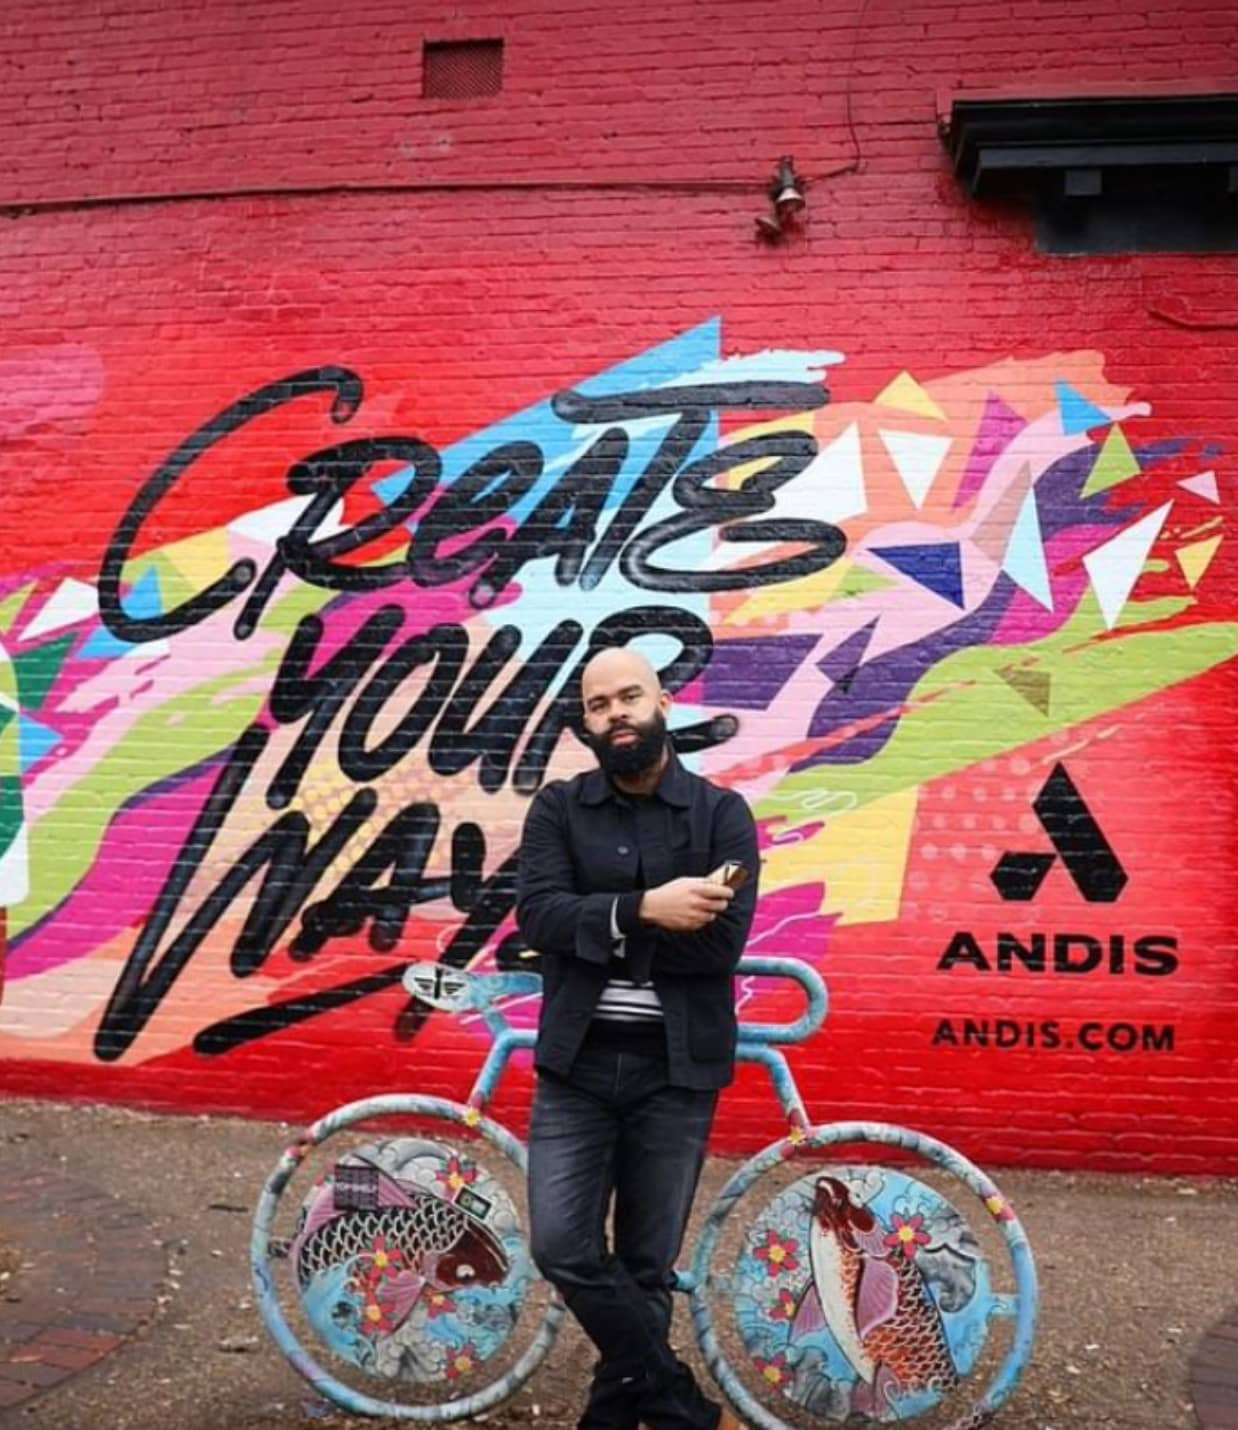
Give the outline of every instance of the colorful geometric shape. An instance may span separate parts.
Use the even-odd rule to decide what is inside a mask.
[[[985,406],[970,455],[952,505],[956,509],[971,500],[982,487],[998,457],[1027,425],[1027,421],[997,394],[990,392],[987,396]]]
[[[20,782],[16,774],[2,774],[0,778],[0,853],[7,851],[23,825],[23,808]]]
[[[1029,704],[1046,717],[1050,714],[1051,677],[1047,672],[1031,669],[1015,668],[998,671],[1000,678]]]
[[[1112,420],[1110,416],[1076,391],[1064,381],[1059,380],[1056,384],[1056,392],[1061,418],[1062,430],[1065,435],[1083,434],[1093,427],[1110,424]]]
[[[957,542],[884,548],[872,548],[872,553],[928,590],[963,609],[964,603],[960,546]]]
[[[779,490],[775,514],[802,515],[820,520],[836,523],[864,514],[868,509],[858,424],[851,423],[816,455],[808,467],[794,480]],[[789,499],[793,495],[799,500],[794,506]]]
[[[1222,537],[1218,536],[1213,538],[1182,547],[1175,553],[1179,564],[1190,588],[1194,589],[1206,571],[1221,544]]]
[[[974,532],[971,539],[973,546],[1000,568],[1010,543],[1011,536],[1033,484],[1030,464],[1024,463],[996,502],[991,510]]]
[[[720,640],[715,643],[703,677],[703,697],[706,704],[756,710],[766,709],[796,672],[819,641],[815,634]]]
[[[1181,480],[1177,485],[1215,504],[1220,502],[1215,471],[1209,470],[1190,478]]]
[[[886,386],[874,400],[876,404],[943,421],[947,420],[946,415],[930,395],[907,371],[903,371]]]
[[[1080,493],[1083,499],[1122,482],[1139,473],[1141,469],[1121,428],[1115,424],[1108,433],[1099,455]]]
[[[8,632],[31,594],[37,586],[37,582],[33,581],[6,597],[0,603],[0,631]]]
[[[160,549],[159,557],[174,568],[195,591],[201,591],[224,574],[232,562],[227,530],[220,528],[173,543]]]
[[[57,640],[18,654],[12,660],[16,671],[19,701],[24,710],[38,710],[43,704],[62,668],[70,650],[78,637],[72,633]]]
[[[889,589],[894,584],[891,579],[871,571],[855,562],[848,562],[844,574],[829,599],[834,602],[850,599],[883,589]]]
[[[1053,610],[1053,602],[1038,512],[1035,488],[1028,491],[1013,529],[1001,567],[1012,580],[1048,610]]]
[[[839,687],[847,689],[863,661],[864,656],[878,623],[879,616],[845,639],[829,653],[816,662],[817,668]]]
[[[792,612],[803,613],[817,609],[833,598],[845,575],[850,563],[844,557],[822,570],[800,579],[759,588],[729,615],[727,625],[738,627]]]
[[[20,724],[20,749],[21,771],[24,774],[35,764],[59,744],[63,737],[59,732],[41,724],[23,715]]]
[[[22,639],[27,641],[95,617],[98,613],[98,602],[95,588],[79,580],[69,578],[62,582],[22,633]]]
[[[879,429],[879,435],[898,471],[901,479],[916,508],[922,507],[944,459],[952,444],[951,437]]]
[[[16,780],[0,779],[0,908],[12,908],[24,902],[30,894],[28,840],[28,827],[22,820],[21,792]],[[9,832],[14,813],[17,821],[16,827]]]
[[[1172,507],[1172,503],[1166,503],[1085,556],[1083,560],[1107,628],[1113,629]]]
[[[289,532],[304,509],[317,499],[316,494],[295,497],[253,510],[229,523],[227,530],[231,533],[273,548],[278,540]],[[337,534],[345,529],[342,520],[344,504],[342,499],[332,506],[315,530],[315,538],[321,538]],[[401,478],[399,491],[408,485],[409,478],[406,474],[395,474]]]
[[[125,613],[133,619],[147,620],[165,613],[158,573],[155,565],[150,565],[123,596],[122,603]],[[118,639],[105,627],[101,627],[90,638],[78,654],[79,659],[104,659],[123,658],[136,654],[147,655],[155,653],[148,644],[135,644]]]

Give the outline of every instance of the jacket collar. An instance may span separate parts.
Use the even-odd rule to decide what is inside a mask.
[[[666,803],[675,806],[685,808],[690,805],[689,775],[672,749],[669,759],[654,793]],[[585,805],[596,806],[608,799],[624,799],[623,793],[614,786],[601,768],[594,768],[583,777],[578,794],[579,801]]]

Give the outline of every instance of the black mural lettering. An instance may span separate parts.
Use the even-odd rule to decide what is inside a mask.
[[[295,464],[289,471],[285,483],[292,493],[311,497],[287,533],[277,541],[276,550],[233,626],[238,640],[250,636],[285,570],[322,589],[357,591],[380,589],[403,580],[405,571],[403,555],[394,561],[357,566],[337,563],[336,558],[354,552],[400,526],[422,505],[433,491],[442,469],[436,449],[412,437],[386,437],[355,440],[327,448]],[[377,465],[395,461],[412,468],[412,474],[396,499],[354,526],[315,540],[314,536],[344,495]]]
[[[663,437],[658,449],[607,527],[597,547],[583,567],[579,578],[582,589],[591,590],[599,584],[662,492],[691,453],[708,427],[708,414],[694,414],[680,417]]]
[[[318,670],[310,674],[310,666],[322,640],[325,624],[316,614],[304,617],[299,623],[278,670],[270,697],[271,714],[281,724],[291,724],[310,716],[268,787],[267,802],[272,809],[287,807],[324,736],[341,707],[403,622],[403,613],[398,606],[384,606],[370,616],[357,632]]]
[[[800,519],[746,520],[773,509],[778,489],[805,471],[817,453],[816,439],[801,432],[779,432],[733,444],[691,465],[675,479],[673,492],[683,511],[642,531],[624,550],[620,568],[629,581],[643,588],[668,591],[718,591],[750,588],[796,579],[832,565],[846,549],[844,532],[830,523]],[[660,548],[715,527],[724,543],[811,543],[809,550],[769,562],[728,570],[707,571],[658,568],[651,560]],[[734,491],[707,485],[714,477],[764,460],[772,464],[745,478]]]
[[[309,995],[267,1005],[224,1019],[200,1031],[194,1042],[194,1051],[204,1056],[219,1055],[399,984],[409,964],[403,961],[367,976]],[[441,955],[441,960],[455,967],[466,967],[487,943],[514,908],[517,855],[512,855],[484,883],[473,908]]]
[[[327,898],[306,908],[299,931],[292,944],[292,955],[303,958],[319,951],[327,939],[358,935],[369,921],[371,948],[388,953],[398,941],[413,905],[446,897],[452,888],[450,878],[423,878],[425,869],[438,835],[441,814],[434,803],[418,803],[402,808]],[[379,880],[389,874],[389,881],[380,885]]]
[[[828,394],[820,382],[762,381],[736,381],[716,384],[673,384],[618,393],[590,394],[569,390],[556,394],[552,401],[553,410],[561,420],[577,425],[609,425],[665,414],[695,413],[707,416],[718,410],[775,411],[805,411],[818,409],[828,403]]]
[[[455,908],[467,913],[474,907],[481,893],[486,847],[484,835],[479,825],[471,821],[464,821],[455,828],[452,835],[452,858],[450,884],[450,899]]]
[[[558,671],[577,646],[584,628],[570,619],[555,626],[483,714],[470,728],[465,723],[501,668],[522,642],[516,627],[505,626],[495,633],[468,675],[463,678],[438,722],[429,750],[429,764],[436,773],[447,776],[459,773],[480,759],[479,784],[488,793],[498,791],[505,782],[516,745],[527,728],[533,712],[546,693]]]
[[[500,554],[518,539],[501,527],[482,532],[465,546],[458,546],[461,534],[472,534],[504,516],[534,486],[544,470],[541,448],[529,441],[504,443],[476,462],[442,493],[418,524],[409,552],[408,569],[415,583],[427,587],[444,586],[480,570],[489,573],[472,584],[473,595],[484,589],[489,594],[484,600],[474,600],[474,604],[487,605],[510,578],[499,579],[492,573],[503,560]],[[452,542],[456,549],[447,555],[439,549],[443,542]]]
[[[463,626],[443,623],[401,645],[370,680],[349,711],[341,731],[337,750],[341,770],[353,781],[375,780],[388,772],[413,749],[431,725],[463,670],[469,647],[468,634]],[[410,674],[433,661],[433,669],[420,694],[395,727],[378,745],[371,749],[367,745],[372,726],[388,700]]]
[[[309,844],[309,820],[298,811],[286,814],[248,848],[193,917],[184,934],[194,948],[260,868],[268,869],[233,950],[230,968],[239,979],[258,970],[303,903],[306,896],[377,807],[378,796],[371,788],[358,789],[316,844]]]
[[[196,869],[211,847],[269,737],[266,731],[253,726],[238,740],[186,839],[113,990],[95,1035],[95,1054],[101,1061],[114,1061],[124,1053],[148,1021],[185,966],[193,952],[177,943],[147,972]]]
[[[352,417],[362,401],[363,385],[358,375],[344,368],[325,367],[303,371],[260,388],[216,415],[184,441],[145,483],[118,526],[103,557],[98,584],[100,614],[107,629],[119,639],[139,643],[165,638],[200,623],[244,591],[258,574],[256,564],[248,559],[236,562],[215,582],[171,611],[147,618],[134,618],[125,612],[120,590],[123,573],[145,521],[189,467],[217,443],[260,415],[304,396],[323,391],[335,392],[330,419],[340,425]]]

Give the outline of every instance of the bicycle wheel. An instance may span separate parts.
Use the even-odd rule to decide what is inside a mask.
[[[251,1272],[258,1306],[271,1335],[290,1362],[325,1397],[352,1413],[434,1423],[475,1416],[507,1399],[533,1374],[552,1344],[565,1312],[560,1301],[536,1278],[516,1205],[525,1170],[525,1148],[509,1131],[468,1107],[439,1098],[394,1094],[367,1099],[336,1109],[309,1128],[281,1157],[258,1199],[251,1240]],[[454,1124],[442,1134],[356,1134],[359,1123],[403,1118]],[[284,1195],[296,1175],[307,1189],[293,1212]],[[335,1368],[327,1370],[302,1343],[312,1339],[331,1356]]]
[[[729,1181],[708,1213],[691,1272],[692,1315],[708,1370],[747,1423],[765,1430],[787,1430],[788,1424],[858,1417],[879,1422],[918,1419],[952,1430],[979,1430],[1013,1393],[1032,1350],[1038,1301],[1035,1266],[1025,1233],[1008,1202],[980,1170],[945,1144],[902,1127],[859,1122],[821,1125],[773,1144],[746,1163]],[[980,1235],[938,1188],[898,1167],[834,1161],[797,1176],[797,1164],[806,1153],[850,1145],[881,1146],[912,1154],[976,1194],[987,1212],[982,1236],[1005,1253],[1014,1290],[999,1290]],[[987,1344],[991,1327],[1005,1320],[1009,1345],[1001,1361]],[[730,1229],[725,1268],[718,1264],[724,1230],[749,1192],[753,1198]],[[727,1308],[729,1334],[719,1337],[713,1304]],[[977,1398],[972,1386],[985,1375],[988,1383]]]

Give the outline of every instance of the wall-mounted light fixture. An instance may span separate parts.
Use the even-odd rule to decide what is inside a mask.
[[[790,156],[783,156],[780,160],[768,190],[772,213],[759,215],[755,220],[758,236],[769,242],[780,242],[794,226],[796,218],[806,205],[803,182],[796,173],[793,160]]]

